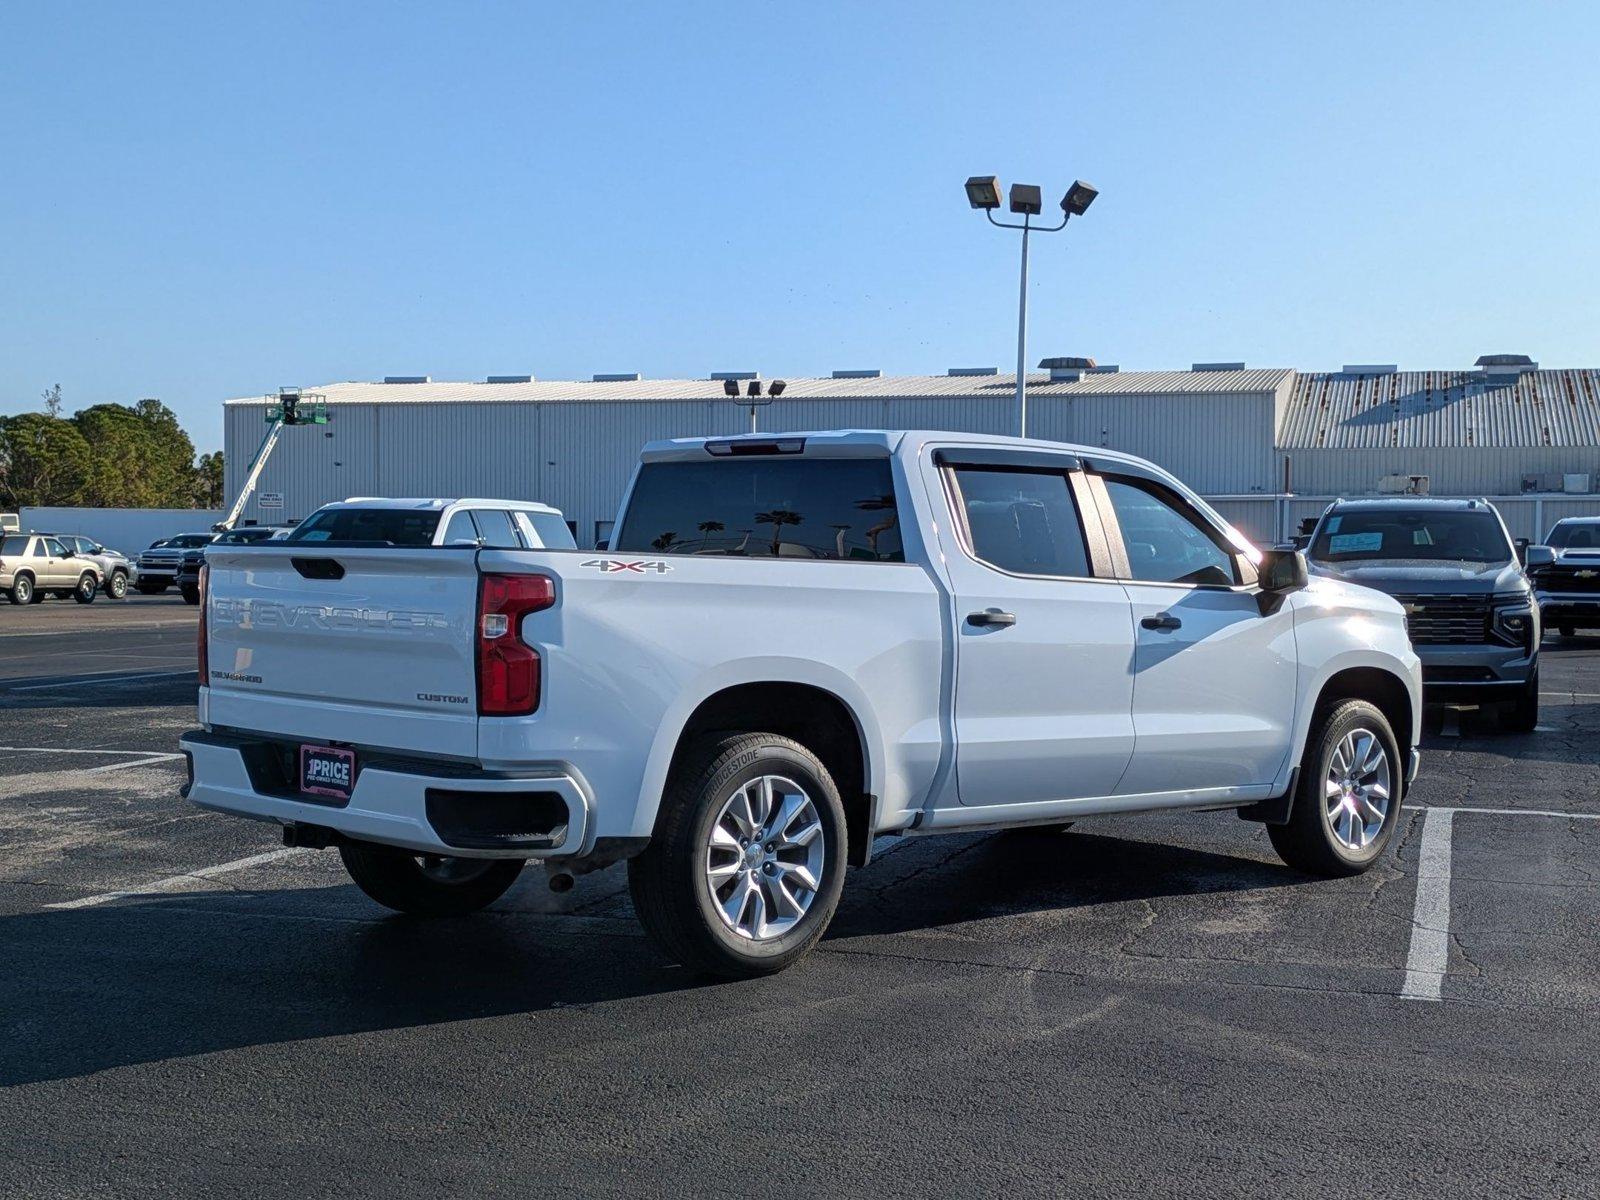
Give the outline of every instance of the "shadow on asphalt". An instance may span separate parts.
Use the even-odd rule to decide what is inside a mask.
[[[27,681],[20,680],[0,685],[0,713],[15,710],[149,708],[153,707],[196,706],[198,683],[191,673],[190,677],[98,683],[79,677],[66,687],[53,686],[26,691],[7,690],[18,685],[30,686]]]
[[[532,928],[515,913],[430,921],[399,917],[349,918],[353,905],[367,905],[350,885],[279,892],[203,892],[130,900],[82,910],[38,911],[0,918],[0,952],[8,966],[0,987],[6,1034],[0,1046],[0,1086],[76,1077],[108,1069],[252,1046],[413,1027],[659,995],[720,985],[668,964],[625,923],[611,936],[582,918],[566,933],[557,917]],[[1211,852],[1082,833],[1060,835],[950,837],[898,853],[850,880],[829,938],[919,930],[1007,913],[1062,909],[1175,896],[1280,887],[1305,882],[1286,867]]]

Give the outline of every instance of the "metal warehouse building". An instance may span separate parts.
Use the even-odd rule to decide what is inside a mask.
[[[1600,475],[1600,370],[1539,371],[1532,363],[1501,355],[1463,371],[1399,372],[1389,367],[1356,367],[1325,374],[1219,364],[1183,371],[1058,370],[1029,377],[1030,433],[1035,437],[1129,450],[1167,467],[1215,502],[1224,514],[1258,539],[1277,536],[1298,516],[1317,511],[1326,496],[1375,492],[1384,476],[1429,476],[1432,493],[1508,496],[1579,485],[1565,476]],[[748,430],[748,409],[726,397],[721,376],[703,380],[648,380],[633,376],[601,376],[592,381],[539,381],[523,376],[459,383],[419,380],[336,383],[313,389],[328,404],[329,424],[285,430],[244,515],[265,524],[304,516],[326,501],[353,496],[485,496],[543,500],[564,510],[582,545],[607,534],[640,445],[656,438],[736,434]],[[1007,434],[1014,424],[1014,377],[989,370],[956,370],[944,375],[885,377],[875,372],[839,372],[829,378],[789,378],[783,396],[758,411],[762,431],[844,428],[925,428]],[[228,496],[234,497],[265,430],[266,396],[227,401],[225,443]],[[1552,517],[1600,509],[1593,499],[1559,498],[1502,507],[1518,535],[1529,536]]]

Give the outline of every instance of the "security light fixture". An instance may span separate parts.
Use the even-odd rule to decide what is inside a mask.
[[[1098,195],[1097,189],[1078,179],[1071,187],[1061,201],[1061,208],[1068,217],[1083,215]]]
[[[724,392],[727,397],[737,399],[740,395],[740,389],[737,381],[732,379],[725,379],[723,382]]]
[[[1012,213],[1020,215],[1039,215],[1042,211],[1042,190],[1038,185],[1013,184],[1009,194],[1009,209]]]
[[[747,395],[750,398],[757,398],[761,396],[762,392],[761,382],[758,380],[752,380],[748,382]]]
[[[775,398],[781,395],[786,387],[786,382],[780,379],[771,381],[768,388],[768,392],[769,396]]]
[[[1098,195],[1096,189],[1080,180],[1075,182],[1061,201],[1062,217],[1059,224],[1034,226],[1031,219],[1042,212],[1042,190],[1036,185],[1016,184],[1010,189],[1009,206],[1011,212],[1023,216],[1023,222],[998,221],[993,212],[999,206],[1000,194],[999,180],[994,177],[970,177],[965,186],[971,208],[984,210],[986,219],[996,227],[1020,230],[1022,235],[1018,315],[1018,337],[1015,381],[1018,435],[1026,437],[1027,433],[1027,401],[1025,372],[1029,243],[1031,232],[1051,233],[1063,230],[1071,217],[1083,214]]]
[[[986,177],[974,176],[966,181],[965,188],[970,206],[974,209],[990,210],[999,208],[1001,201],[1001,185],[997,177]]]

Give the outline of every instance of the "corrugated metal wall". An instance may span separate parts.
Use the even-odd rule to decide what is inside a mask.
[[[1593,473],[1593,486],[1600,486],[1600,447],[1460,447],[1450,448],[1381,449],[1357,447],[1334,449],[1294,449],[1283,451],[1292,458],[1293,490],[1310,493],[1358,494],[1375,491],[1381,477],[1391,474],[1429,475],[1434,495],[1514,495],[1520,493],[1522,476],[1532,474]]]
[[[419,496],[484,496],[545,500],[576,522],[581,543],[594,537],[595,522],[613,518],[640,446],[654,439],[740,433],[748,428],[748,411],[726,401],[363,403],[329,405],[329,425],[286,428],[244,515],[264,523],[306,516],[320,504],[354,495]],[[1132,451],[1163,465],[1204,493],[1276,489],[1280,484],[1272,440],[1274,395],[1259,392],[1197,395],[1030,396],[1030,430],[1036,437]],[[994,396],[809,398],[783,399],[758,411],[763,431],[841,428],[918,428],[1003,434],[1012,430],[1014,398],[1003,390]],[[226,494],[235,497],[265,429],[262,407],[236,404],[226,407]],[[261,509],[261,494],[283,495],[284,509]]]

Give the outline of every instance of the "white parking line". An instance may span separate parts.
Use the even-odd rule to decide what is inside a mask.
[[[1442,998],[1442,983],[1448,967],[1448,928],[1450,901],[1451,841],[1454,810],[1446,808],[1426,808],[1424,814],[1412,932],[1405,979],[1401,995],[1404,999],[1438,1001]]]
[[[177,671],[130,673],[108,673],[69,680],[9,687],[0,681],[0,691],[17,692],[130,682],[195,675],[196,671],[192,669]]]
[[[180,753],[163,753],[154,755],[134,761],[104,765],[87,769],[84,774],[105,773],[153,765],[174,760],[181,760],[184,756]]]
[[[146,885],[90,896],[76,900],[44,905],[47,909],[68,910],[96,906],[119,899],[161,893],[180,889],[195,880],[204,880],[307,852],[304,848],[284,848],[158,880]]]

